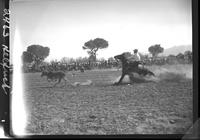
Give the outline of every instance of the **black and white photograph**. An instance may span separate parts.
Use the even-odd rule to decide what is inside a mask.
[[[107,136],[112,135],[162,135],[179,134],[184,135],[192,126],[194,122],[193,113],[193,57],[192,12],[192,0],[10,0],[9,4],[10,14],[10,56],[11,106],[10,114],[11,116],[11,134],[18,136],[51,135],[92,135],[94,136],[103,135]]]

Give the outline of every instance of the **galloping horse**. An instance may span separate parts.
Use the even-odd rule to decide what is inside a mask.
[[[129,62],[127,58],[128,57],[126,56],[131,54],[128,52],[124,52],[126,53],[122,53],[121,55],[117,55],[113,57],[117,60],[120,60],[122,64],[122,74],[120,80],[116,83],[114,84],[120,84],[122,81],[125,75],[129,75],[130,76],[130,80],[131,79],[135,78],[133,76],[133,72],[140,74],[138,75],[147,76],[145,75],[155,76],[155,74],[147,69],[143,67],[144,68],[137,67],[141,64],[143,63],[138,61],[133,62],[131,61]]]

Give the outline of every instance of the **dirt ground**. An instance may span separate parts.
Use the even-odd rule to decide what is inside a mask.
[[[28,110],[27,134],[48,135],[88,134],[92,135],[127,134],[184,134],[192,125],[193,107],[192,109],[193,101],[192,97],[193,95],[192,80],[188,71],[191,71],[191,66],[157,66],[148,68],[156,73],[156,80],[145,80],[141,82],[129,84],[124,84],[117,86],[112,85],[121,74],[122,72],[114,69],[108,70],[97,70],[85,71],[84,73],[76,72],[74,77],[69,73],[71,72],[66,73],[66,78],[71,82],[62,88],[60,84],[56,87],[52,87],[53,83],[48,82],[45,77],[41,78],[39,73],[27,73],[23,74],[25,83],[24,90],[24,95]],[[90,84],[81,85],[80,83],[86,82],[88,79]],[[78,83],[73,86],[69,85],[71,83]],[[124,83],[127,82],[125,78]]]

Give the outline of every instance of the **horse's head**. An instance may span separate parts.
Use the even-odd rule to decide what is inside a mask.
[[[113,57],[117,60],[121,60],[124,59],[123,55],[121,54],[122,55],[117,55]]]
[[[114,56],[115,59],[117,60],[121,60],[122,61],[126,60],[127,56],[132,54],[128,53],[130,52],[125,52],[119,55]]]

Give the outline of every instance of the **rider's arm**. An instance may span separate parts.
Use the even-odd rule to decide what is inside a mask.
[[[141,58],[139,54],[138,55],[137,53],[138,61],[141,61]]]
[[[135,60],[135,59],[134,55],[129,55],[131,56],[127,57],[127,60],[132,60],[130,61],[134,60]]]

